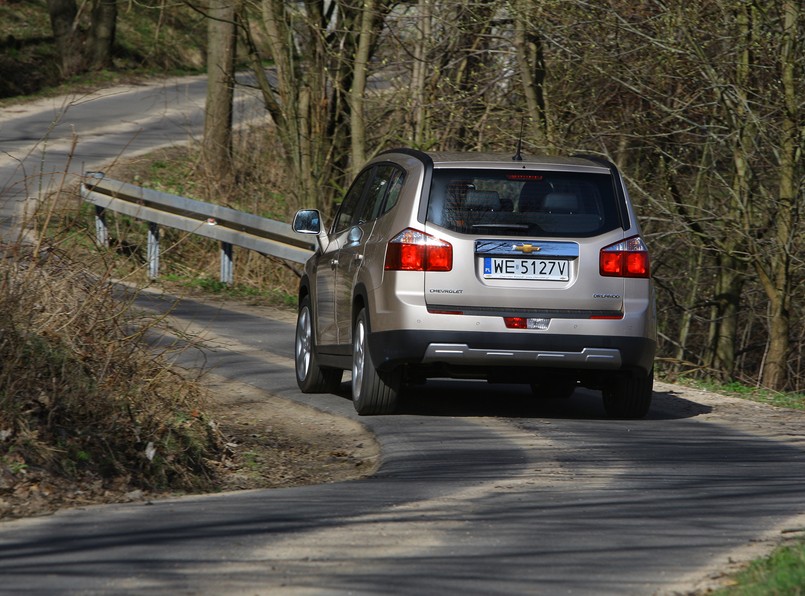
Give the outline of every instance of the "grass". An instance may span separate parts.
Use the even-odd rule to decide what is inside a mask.
[[[792,596],[805,594],[805,540],[798,543],[780,548],[768,557],[754,561],[731,579],[730,586],[714,592],[718,596],[749,596],[788,595]]]
[[[205,293],[253,303],[263,303],[271,305],[277,305],[292,308],[296,307],[298,302],[296,294],[280,288],[261,289],[251,284],[234,284],[230,285],[210,277],[187,277],[173,274],[164,276],[164,281],[177,284],[182,287],[197,290]]]
[[[778,392],[759,387],[750,386],[736,381],[721,383],[711,379],[701,379],[683,376],[675,379],[676,382],[693,387],[732,397],[736,397],[774,406],[799,410],[805,410],[805,394]]]

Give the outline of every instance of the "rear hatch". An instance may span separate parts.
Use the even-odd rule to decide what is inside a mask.
[[[622,209],[618,204],[612,173],[606,167],[557,164],[530,167],[480,164],[470,166],[436,167],[433,172],[426,219],[426,232],[450,243],[453,250],[453,265],[450,271],[425,272],[425,297],[429,310],[484,315],[580,318],[621,315],[623,307],[624,281],[622,277],[604,277],[599,274],[600,249],[623,240]]]

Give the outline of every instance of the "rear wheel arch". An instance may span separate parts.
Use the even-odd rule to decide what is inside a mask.
[[[367,317],[371,319],[369,305],[368,294],[364,285],[359,283],[354,289],[353,294],[351,313],[351,326],[353,330],[359,313],[363,310],[367,310]]]
[[[309,278],[305,274],[300,280],[297,293],[298,303],[301,304],[302,300],[307,296],[311,296],[311,291]]]

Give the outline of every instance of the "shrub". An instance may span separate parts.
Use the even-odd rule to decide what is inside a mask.
[[[128,300],[115,295],[115,286],[102,277],[94,276],[60,252],[52,249],[33,254],[33,249],[16,247],[0,249],[0,378],[0,464],[13,476],[37,469],[72,479],[88,473],[109,481],[144,488],[194,489],[209,485],[214,476],[214,462],[222,453],[223,443],[214,423],[203,415],[201,389],[149,347],[144,338],[155,321],[130,315]]]

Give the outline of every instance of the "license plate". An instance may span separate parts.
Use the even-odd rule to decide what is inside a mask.
[[[498,258],[494,257],[484,257],[483,277],[489,279],[514,279],[537,280],[568,281],[569,275],[570,261],[558,259]]]

